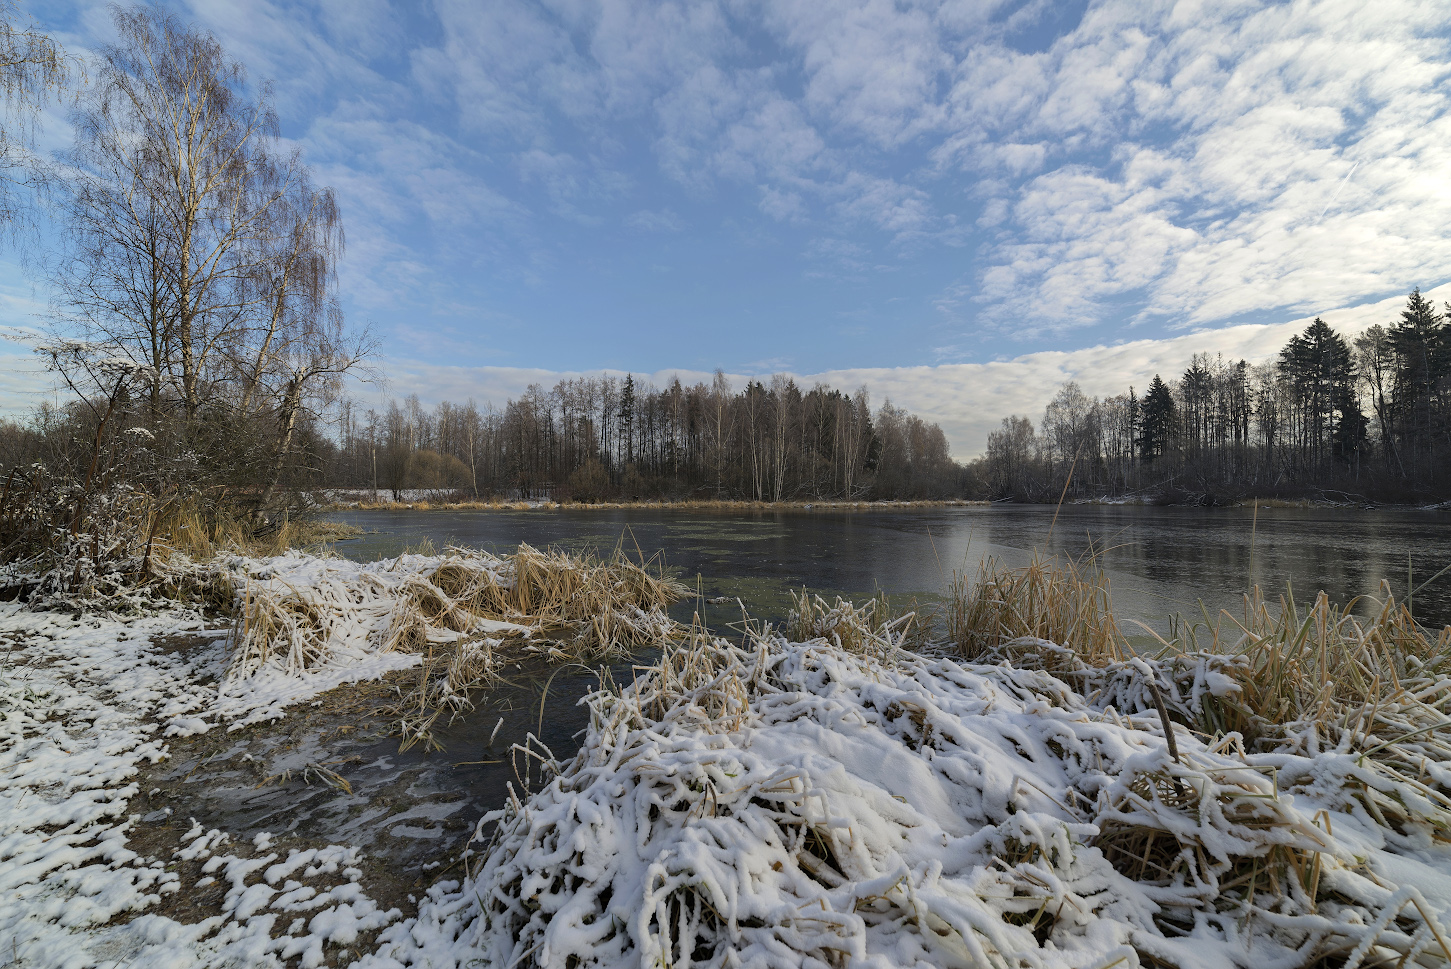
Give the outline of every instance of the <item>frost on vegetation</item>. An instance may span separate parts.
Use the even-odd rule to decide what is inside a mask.
[[[867,651],[887,655],[904,648],[926,647],[930,625],[920,621],[915,611],[905,611],[895,616],[884,594],[874,598],[859,606],[838,596],[830,605],[819,595],[812,595],[804,589],[799,593],[792,592],[792,607],[785,626],[786,635],[793,641],[824,640],[839,648],[855,653]]]
[[[1319,602],[1306,616],[1247,617],[1241,639],[1208,649],[1189,642],[1152,660],[1025,637],[984,636],[973,664],[904,650],[905,621],[847,603],[800,598],[785,639],[761,629],[743,646],[676,629],[662,609],[679,590],[629,563],[583,563],[526,549],[511,559],[458,551],[363,565],[307,556],[214,558],[207,566],[237,591],[238,619],[229,636],[194,656],[151,650],[147,640],[194,621],[178,610],[121,621],[0,607],[0,628],[22,643],[0,673],[0,942],[23,966],[321,965],[379,931],[364,967],[895,966],[1066,969],[1446,965],[1451,908],[1451,671],[1446,638],[1431,643],[1393,608],[1363,625]],[[125,843],[137,810],[136,768],[165,755],[162,737],[283,715],[286,708],[336,685],[410,665],[422,668],[415,739],[441,710],[462,708],[505,650],[591,656],[664,642],[662,660],[627,686],[589,696],[590,722],[578,755],[560,764],[535,742],[514,750],[540,785],[483,820],[464,880],[434,883],[413,920],[379,909],[358,883],[361,854],[352,846],[292,849],[263,834],[241,841],[195,824],[171,858],[142,858]],[[185,886],[168,864],[201,865],[199,883],[224,888],[220,913],[186,926],[153,910]],[[1062,628],[1107,637],[1088,608],[1062,617]]]
[[[844,650],[822,641],[800,644],[762,637],[748,648],[701,636],[623,690],[594,693],[585,745],[569,764],[552,763],[544,786],[483,820],[495,826],[464,883],[435,885],[416,922],[386,930],[368,967],[493,965],[518,967],[745,966],[1003,967],[1445,965],[1451,897],[1446,775],[1428,771],[1417,781],[1347,749],[1309,751],[1287,744],[1250,753],[1233,733],[1212,743],[1179,726],[1173,758],[1158,713],[1128,713],[1089,699],[1046,671]]]
[[[433,721],[443,712],[468,708],[468,690],[493,676],[501,649],[529,650],[555,660],[603,657],[657,644],[678,633],[665,608],[686,592],[681,586],[619,556],[605,562],[524,547],[509,557],[456,549],[442,556],[408,555],[369,564],[292,553],[263,561],[236,558],[225,565],[239,598],[230,665],[222,690],[222,715],[238,724],[276,717],[285,705],[345,681],[375,677],[388,670],[421,664],[427,667],[421,687],[400,704],[404,740],[428,741]]]

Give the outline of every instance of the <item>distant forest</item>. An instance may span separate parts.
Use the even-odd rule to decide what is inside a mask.
[[[564,501],[659,499],[846,500],[976,498],[1029,502],[1124,497],[1173,502],[1215,503],[1257,497],[1307,497],[1346,501],[1435,501],[1451,497],[1451,303],[1441,312],[1416,290],[1395,322],[1371,327],[1349,340],[1318,318],[1262,365],[1199,353],[1183,373],[1100,400],[1071,382],[1061,386],[1038,420],[1010,415],[989,436],[985,453],[962,465],[952,459],[943,430],[887,401],[874,409],[865,387],[850,394],[822,384],[805,390],[784,374],[735,387],[720,373],[709,383],[655,387],[628,377],[588,377],[530,389],[501,407],[445,402],[428,409],[414,396],[369,411],[342,397],[323,407],[289,406],[252,416],[246,433],[219,422],[231,412],[209,404],[196,424],[207,434],[189,434],[177,473],[212,491],[267,500],[322,487],[441,490],[463,497],[548,497]],[[94,404],[40,409],[27,424],[0,420],[0,472],[79,462],[91,451]],[[150,427],[158,444],[178,424],[145,420],[145,388],[126,399],[117,427]],[[279,442],[218,463],[209,454],[237,451],[236,441]]]
[[[1349,342],[1318,317],[1283,347],[1276,359],[1258,366],[1200,353],[1173,383],[1156,375],[1141,396],[1133,389],[1105,400],[1086,396],[1075,382],[1066,383],[1047,406],[1037,429],[1027,416],[1010,416],[990,435],[986,453],[969,467],[969,488],[993,498],[1038,501],[1072,498],[1137,495],[1203,502],[1259,496],[1308,496],[1344,500],[1423,500],[1451,495],[1451,303],[1444,316],[1416,289],[1398,319],[1389,326],[1374,325]]]
[[[551,497],[560,500],[695,498],[766,500],[893,498],[898,499],[960,496],[966,491],[965,469],[952,461],[942,429],[885,402],[873,413],[865,387],[850,395],[820,384],[804,391],[791,379],[781,375],[734,390],[719,372],[711,384],[651,386],[628,376],[564,380],[547,390],[536,384],[501,409],[446,402],[428,410],[413,396],[379,411],[345,407],[327,481],[332,485],[390,491],[419,488],[449,490],[475,496]]]

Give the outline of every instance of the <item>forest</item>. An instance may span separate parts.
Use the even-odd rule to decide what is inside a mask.
[[[1105,399],[1088,397],[1074,381],[1059,389],[1036,426],[1027,416],[1008,416],[989,437],[986,452],[969,467],[969,487],[998,500],[1045,501],[1069,498],[1143,496],[1161,500],[1209,503],[1253,497],[1312,497],[1340,501],[1426,501],[1446,498],[1451,472],[1451,304],[1443,314],[1416,289],[1398,318],[1387,325],[1375,324],[1349,340],[1318,318],[1289,340],[1274,359],[1258,364],[1199,353],[1179,377],[1168,382],[1156,373],[1141,396],[1133,389]]]
[[[682,498],[766,501],[818,499],[923,499],[961,496],[965,489],[963,469],[951,459],[942,429],[885,401],[874,413],[866,387],[850,395],[820,384],[804,391],[786,375],[750,381],[737,392],[719,371],[711,384],[684,385],[678,379],[663,388],[609,376],[565,380],[548,390],[536,384],[501,408],[442,403],[430,411],[414,395],[380,412],[343,406],[329,481],[336,485],[395,493],[404,488],[438,489],[472,496],[544,497],[579,501]]]

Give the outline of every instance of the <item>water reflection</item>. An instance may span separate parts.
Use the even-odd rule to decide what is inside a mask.
[[[974,569],[988,555],[1009,566],[1025,565],[1034,554],[1096,556],[1110,575],[1117,614],[1164,629],[1168,615],[1238,610],[1241,594],[1254,582],[1276,595],[1289,583],[1299,601],[1323,589],[1337,602],[1375,592],[1386,578],[1397,595],[1451,563],[1451,515],[1411,510],[1290,509],[1197,509],[1124,506],[1068,506],[1056,512],[1051,506],[1002,506],[865,512],[797,511],[716,514],[660,509],[571,510],[522,512],[342,512],[332,516],[368,529],[369,536],[337,546],[339,553],[362,560],[388,556],[426,536],[439,546],[459,543],[506,554],[522,543],[608,553],[617,547],[662,560],[706,600],[726,598],[730,603],[704,604],[705,619],[714,626],[740,619],[736,597],[757,617],[779,622],[789,609],[788,590],[801,587],[862,598],[878,591],[930,601],[941,593],[953,569]],[[1415,595],[1416,616],[1429,626],[1451,623],[1451,577],[1448,573]],[[686,620],[699,602],[681,605]]]

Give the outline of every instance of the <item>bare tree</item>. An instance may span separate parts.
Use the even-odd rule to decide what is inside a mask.
[[[713,460],[716,482],[715,489],[717,498],[721,497],[723,490],[722,484],[724,464],[727,446],[727,436],[731,430],[726,419],[730,411],[729,407],[731,395],[730,383],[719,367],[714,374],[711,391],[711,406],[713,413],[713,433],[712,438]]]
[[[51,38],[30,24],[21,24],[18,4],[11,0],[0,0],[0,102],[0,196],[0,228],[12,233],[26,223],[27,203],[32,189],[44,184],[46,172],[44,161],[35,152],[35,124],[42,106],[67,88],[73,69],[62,50]]]
[[[1399,466],[1399,455],[1396,449],[1394,428],[1390,405],[1396,366],[1396,355],[1389,333],[1383,325],[1375,324],[1354,339],[1356,369],[1368,390],[1379,436],[1382,457],[1388,469],[1393,459]]]
[[[344,378],[362,367],[374,348],[368,335],[355,336],[346,329],[340,312],[330,312],[300,328],[286,340],[286,351],[277,354],[274,372],[281,385],[271,389],[270,397],[275,401],[277,432],[270,474],[258,507],[264,514],[271,508],[285,471],[299,421],[312,401],[329,402],[341,395]]]
[[[277,137],[277,123],[266,94],[247,96],[243,66],[228,58],[215,39],[152,7],[114,11],[119,43],[100,49],[99,75],[74,118],[78,139],[69,159],[76,172],[67,207],[72,256],[61,265],[60,290],[67,294],[69,315],[97,335],[123,347],[158,374],[154,401],[165,391],[180,401],[188,419],[194,419],[223,368],[234,361],[256,308],[278,292],[275,286],[256,284],[278,270],[272,234],[280,226],[298,224],[283,211],[297,198],[305,173],[294,156],[279,164],[267,151]]]
[[[363,370],[374,345],[367,333],[355,334],[344,323],[336,294],[336,266],[344,248],[340,214],[331,189],[315,187],[299,153],[277,153],[277,123],[266,88],[250,91],[244,71],[213,38],[153,6],[112,10],[119,41],[100,50],[97,76],[74,115],[77,139],[68,157],[73,171],[64,204],[67,247],[55,267],[59,327],[113,347],[152,382],[144,391],[151,424],[173,427],[179,444],[211,475],[231,474],[223,490],[245,493],[254,513],[269,515],[298,453],[298,431],[317,420],[339,395],[345,375]]]

